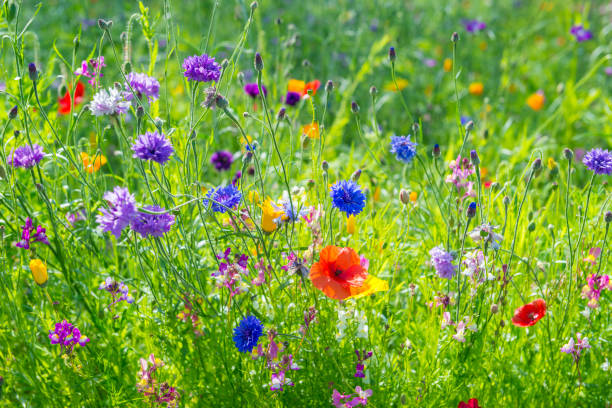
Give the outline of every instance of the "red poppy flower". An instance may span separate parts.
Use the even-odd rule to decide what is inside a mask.
[[[306,84],[303,91],[302,96],[306,95],[308,92],[308,90],[312,90],[312,94],[315,95],[321,84],[319,80],[315,80],[307,83]]]
[[[71,110],[71,100],[70,93],[68,90],[63,97],[58,100],[58,111],[60,115],[69,114]],[[83,101],[84,93],[84,87],[82,83],[78,82],[75,89],[74,94],[74,105],[76,106]]]
[[[546,311],[546,302],[542,299],[538,299],[517,309],[512,319],[512,322],[515,326],[524,327],[532,326],[536,323],[545,315]]]
[[[310,278],[314,286],[321,290],[330,298],[340,300],[345,299],[351,295],[351,287],[361,287],[368,275],[367,271],[361,264],[360,256],[353,249],[346,247],[327,246],[321,251],[319,262],[313,264],[310,270]]]
[[[475,398],[469,399],[467,403],[462,401],[462,402],[459,403],[458,408],[480,408],[479,404],[478,406],[478,400]]]

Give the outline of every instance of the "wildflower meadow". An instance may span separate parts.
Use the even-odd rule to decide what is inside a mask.
[[[0,407],[461,407],[612,407],[611,251],[612,195],[612,4],[608,1],[258,0],[132,0],[1,0],[0,21]]]

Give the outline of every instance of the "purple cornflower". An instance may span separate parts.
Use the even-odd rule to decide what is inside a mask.
[[[211,207],[214,212],[225,213],[230,209],[232,209],[238,205],[242,198],[242,194],[235,186],[230,184],[230,185],[224,187],[220,186],[209,190],[203,202],[204,206],[208,207],[210,202]]]
[[[35,231],[31,218],[27,217],[25,223],[22,227],[21,241],[17,242],[16,246],[23,249],[30,249],[30,244],[32,243],[39,242],[48,245],[50,244],[46,235],[46,230],[42,225],[38,225]]]
[[[294,106],[299,102],[301,98],[300,94],[296,92],[288,91],[285,98],[285,103],[290,106]]]
[[[88,83],[92,86],[96,86],[99,80],[103,75],[101,72],[102,68],[106,66],[104,62],[104,56],[100,56],[99,58],[90,59],[89,62],[85,60],[82,61],[81,68],[77,69],[74,73],[75,75],[84,76],[89,78]],[[91,73],[88,69],[89,67],[89,63],[92,67],[93,71]]]
[[[593,35],[591,31],[584,28],[584,26],[580,24],[581,25],[574,25],[570,30],[570,34],[571,34],[575,37],[578,42],[583,42],[589,40],[593,38]]]
[[[417,143],[411,141],[411,135],[405,136],[391,136],[391,148],[390,152],[396,155],[396,160],[406,163],[410,163],[416,155]]]
[[[70,355],[75,345],[84,346],[91,340],[87,337],[83,336],[78,328],[69,323],[65,319],[61,322],[55,324],[54,330],[49,330],[49,337],[51,344],[60,344],[62,351]]]
[[[366,351],[364,350],[361,354],[359,350],[355,350],[358,360],[356,364],[356,372],[354,376],[360,378],[365,378],[365,374],[364,371],[365,367],[363,363],[365,360],[369,359],[373,355],[372,351]]]
[[[259,95],[259,89],[257,83],[248,83],[244,86],[244,90],[250,97],[255,98]],[[267,91],[266,87],[262,84],[262,89],[264,96],[267,96]]]
[[[476,33],[485,29],[486,27],[486,23],[476,20],[469,20],[465,19],[467,20],[463,20],[463,24],[466,31],[472,33]]]
[[[104,195],[104,199],[108,202],[109,208],[101,208],[100,213],[96,217],[98,223],[104,232],[111,232],[116,238],[120,237],[122,230],[137,218],[138,214],[136,210],[136,202],[134,196],[129,193],[128,189],[116,186],[113,191],[107,191]]]
[[[127,101],[131,101],[134,96],[130,88],[130,85],[140,100],[144,94],[150,102],[159,98],[159,91],[160,85],[156,78],[147,76],[149,75],[142,73],[130,72],[127,76],[127,78],[129,85],[125,85],[126,90],[124,93],[124,97]]]
[[[90,111],[95,116],[126,114],[129,108],[130,103],[124,99],[123,93],[113,86],[107,90],[103,88],[95,94],[89,106]]]
[[[584,155],[583,160],[584,165],[586,166],[596,174],[603,174],[608,175],[612,174],[612,153],[607,150],[604,150],[600,148],[596,148],[591,150]]]
[[[126,301],[129,305],[134,302],[134,298],[129,294],[129,290],[127,286],[122,282],[119,283],[112,278],[108,276],[105,281],[100,284],[99,290],[104,290],[110,293],[112,297],[112,303],[108,305],[110,309],[113,305],[122,301]]]
[[[156,130],[152,132],[147,132],[144,134],[139,136],[131,148],[134,153],[132,157],[141,159],[142,160],[152,160],[162,165],[166,163],[174,151],[173,146],[163,133],[159,134]]]
[[[345,213],[347,217],[361,213],[365,207],[366,196],[361,189],[361,187],[351,180],[347,181],[343,180],[337,182],[331,186],[330,191],[333,207]]]
[[[188,79],[193,81],[204,82],[218,81],[220,77],[220,72],[221,68],[219,64],[215,62],[215,58],[204,54],[200,56],[190,56],[184,59],[182,67],[185,70],[184,75]]]
[[[561,348],[561,352],[566,353],[572,355],[575,363],[578,364],[581,354],[582,350],[587,349],[591,347],[588,342],[588,338],[582,338],[581,333],[576,333],[576,341],[571,336],[570,338],[567,344],[566,344]]]
[[[34,167],[37,164],[44,158],[45,154],[42,147],[37,144],[33,144],[31,148],[29,145],[22,146],[10,153],[7,159],[9,164],[15,167],[19,167],[27,169]]]
[[[157,213],[153,214],[139,210],[136,216],[131,223],[131,228],[145,238],[149,236],[157,237],[161,237],[170,230],[175,221],[175,217],[167,212],[161,213],[166,210],[156,205],[143,206],[143,209]]]
[[[433,248],[428,252],[431,257],[431,263],[440,277],[446,279],[450,279],[454,276],[455,272],[456,266],[452,264],[453,257],[450,253],[446,252],[442,246],[438,246]]]
[[[214,165],[214,166],[217,171],[225,171],[230,169],[233,162],[233,156],[231,152],[226,150],[221,150],[214,153],[213,154],[210,159],[210,163]]]

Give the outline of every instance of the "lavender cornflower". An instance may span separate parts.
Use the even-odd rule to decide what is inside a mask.
[[[300,101],[301,97],[299,93],[290,91],[286,93],[285,99],[285,103],[290,106],[294,106]]]
[[[219,81],[221,66],[216,62],[214,57],[210,57],[206,54],[199,56],[196,55],[185,58],[182,66],[185,71],[183,76],[193,81],[204,82]]]
[[[173,146],[163,133],[159,134],[156,130],[152,132],[147,132],[144,134],[139,136],[131,148],[133,152],[133,158],[138,158],[142,160],[152,160],[162,165],[166,163],[174,151]]]
[[[7,159],[8,163],[14,167],[19,167],[27,169],[34,167],[36,165],[44,158],[45,154],[42,147],[37,144],[33,144],[32,146],[26,145],[20,147],[10,153]]]
[[[259,89],[257,83],[247,83],[244,87],[244,91],[253,99],[259,96]],[[264,96],[267,96],[267,91],[266,87],[262,85],[262,89]]]
[[[129,85],[125,85],[126,90],[124,93],[125,100],[130,101],[132,100],[134,95],[130,89],[130,85],[140,100],[143,95],[147,97],[149,101],[156,100],[159,98],[159,91],[160,85],[157,79],[153,77],[149,77],[147,74],[143,73],[130,72],[127,76],[127,81]]]
[[[98,116],[120,114],[126,114],[129,108],[130,103],[124,99],[123,93],[114,87],[107,89],[102,89],[97,93],[94,96],[89,108],[94,116]]]
[[[588,338],[582,338],[581,333],[576,333],[576,342],[571,336],[570,338],[567,344],[566,344],[561,348],[561,352],[566,353],[572,355],[575,363],[578,364],[581,354],[582,350],[587,349],[591,347],[588,342]]]
[[[360,186],[353,181],[347,181],[343,180],[337,182],[331,186],[330,191],[333,207],[345,213],[348,218],[351,215],[356,215],[362,212],[365,206],[366,197]]]
[[[225,213],[228,209],[232,209],[238,205],[242,198],[242,194],[235,186],[230,184],[230,185],[223,187],[222,186],[212,189],[207,193],[203,203],[207,208],[210,202],[211,203],[211,207],[214,212]]]
[[[485,29],[486,27],[486,23],[480,21],[473,19],[475,20],[463,20],[463,24],[466,31],[472,33],[476,33]]]
[[[570,34],[571,34],[575,37],[578,42],[583,42],[589,40],[593,38],[593,35],[591,31],[584,28],[584,26],[580,24],[581,25],[574,25],[570,30]]]
[[[98,223],[104,232],[111,232],[117,238],[119,238],[123,229],[136,219],[138,214],[136,210],[136,202],[134,196],[129,193],[128,189],[116,186],[113,191],[107,191],[104,195],[104,199],[108,202],[109,208],[101,208],[100,213],[96,217]]]
[[[454,276],[455,272],[456,266],[452,264],[453,257],[450,253],[446,252],[442,246],[438,246],[433,248],[428,252],[431,257],[431,262],[439,276],[440,277],[446,279],[450,279]]]
[[[156,205],[143,206],[143,209],[157,213],[153,214],[139,210],[138,213],[131,223],[131,228],[145,238],[149,236],[157,237],[161,237],[170,230],[175,221],[175,217],[167,212],[161,213],[161,212],[166,210]]]
[[[60,344],[62,351],[70,354],[75,346],[78,345],[82,347],[86,345],[90,340],[88,337],[83,336],[78,328],[64,320],[61,322],[55,324],[54,330],[49,330],[49,337],[51,344]]]
[[[48,239],[46,235],[46,230],[42,225],[38,225],[35,231],[32,221],[29,217],[26,217],[25,223],[22,227],[21,241],[17,242],[16,246],[23,249],[30,249],[30,244],[32,243],[39,242],[46,245],[50,244]]]
[[[105,281],[100,284],[99,290],[104,290],[110,293],[112,297],[112,303],[108,305],[110,309],[113,305],[122,301],[126,301],[126,303],[130,304],[134,302],[134,298],[129,294],[129,290],[127,286],[122,282],[119,283],[112,278],[108,276]]]
[[[231,152],[226,150],[221,150],[214,153],[213,154],[210,159],[210,163],[214,166],[217,171],[225,171],[230,169],[233,162],[233,156]]]
[[[411,141],[411,135],[405,136],[391,136],[391,148],[390,152],[396,155],[396,160],[406,163],[410,163],[416,155],[416,151],[417,143]]]
[[[586,167],[593,171],[596,174],[603,174],[608,175],[612,174],[612,152],[599,148],[595,148],[585,154],[582,160]]]

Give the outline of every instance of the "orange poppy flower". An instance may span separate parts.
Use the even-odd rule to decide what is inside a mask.
[[[345,247],[328,246],[321,250],[319,262],[313,264],[310,270],[310,278],[314,286],[323,291],[325,295],[333,299],[342,300],[352,296],[351,288],[358,288],[362,287],[368,275],[366,269],[361,265],[361,261],[358,255],[352,248]]]
[[[313,123],[302,126],[301,130],[303,135],[306,135],[308,138],[313,139],[319,139],[320,135],[319,128],[319,126],[317,122],[313,122]]]
[[[107,163],[107,158],[103,155],[96,155],[92,164],[91,160],[92,158],[86,152],[81,152],[80,154],[83,166],[87,172],[91,174],[99,170],[103,165]]]
[[[546,311],[546,302],[542,299],[537,299],[532,302],[521,307],[517,308],[512,319],[512,323],[516,326],[521,327],[525,327],[532,326],[536,323],[545,315]]]
[[[71,98],[70,93],[68,90],[63,97],[58,99],[58,110],[59,114],[65,115],[70,113],[71,109]],[[85,92],[83,84],[80,82],[78,82],[75,89],[74,94],[74,105],[75,107],[83,101]]]
[[[290,79],[288,85],[288,92],[294,92],[299,93],[302,97],[308,94],[308,90],[312,90],[312,94],[315,95],[321,84],[319,80],[315,80],[307,83],[303,81],[294,79]]]
[[[541,110],[543,108],[545,101],[545,97],[543,93],[544,92],[539,91],[537,92],[532,94],[527,98],[526,102],[527,104],[532,110],[537,111]]]
[[[468,91],[470,94],[479,96],[483,94],[484,88],[484,87],[483,83],[479,82],[475,82],[468,85]]]

